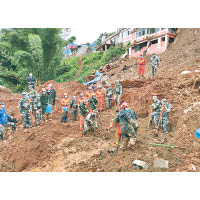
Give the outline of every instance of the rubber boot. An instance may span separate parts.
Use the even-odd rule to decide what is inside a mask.
[[[128,146],[129,148],[133,149],[134,146],[136,142],[136,136],[135,138],[131,137],[129,141]]]
[[[123,139],[121,146],[120,144],[120,149],[124,151],[125,150],[127,149],[127,145],[129,140],[129,138],[124,138],[124,141]]]

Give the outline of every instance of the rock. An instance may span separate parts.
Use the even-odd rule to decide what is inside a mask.
[[[194,164],[190,164],[188,168],[191,172],[192,171],[196,172],[197,170],[195,165]]]
[[[147,169],[148,167],[148,163],[144,161],[138,160],[134,160],[132,163],[133,168],[135,169],[139,168],[140,169]]]
[[[104,149],[99,149],[98,152],[99,155],[104,155]]]
[[[154,168],[163,168],[168,169],[168,161],[161,159],[157,159],[155,160],[154,161]]]
[[[190,71],[185,71],[181,72],[181,75],[189,74],[193,73]]]
[[[108,153],[114,153],[118,150],[115,148],[109,148],[108,151]]]

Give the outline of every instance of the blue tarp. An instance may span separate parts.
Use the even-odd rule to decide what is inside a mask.
[[[98,72],[97,73],[96,71],[95,76],[98,76],[96,78],[86,83],[82,83],[86,86],[88,86],[92,84],[95,84],[102,79],[100,78],[104,75],[102,73]]]

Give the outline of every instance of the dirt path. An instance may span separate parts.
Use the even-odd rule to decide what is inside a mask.
[[[82,69],[82,57],[80,56],[78,61],[79,65],[79,66],[78,70],[75,75],[75,79],[78,77]]]

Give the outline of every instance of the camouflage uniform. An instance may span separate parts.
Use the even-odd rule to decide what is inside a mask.
[[[48,98],[46,92],[43,92],[40,96],[41,107],[42,111],[42,117],[44,121],[45,119],[44,115],[46,111],[46,107],[48,103]]]
[[[157,72],[157,68],[159,65],[160,61],[159,57],[154,54],[153,54],[151,58],[151,62],[152,76],[153,78],[155,76]]]
[[[125,149],[129,141],[131,146],[132,146],[135,144],[136,138],[136,134],[134,128],[134,121],[130,112],[129,109],[122,109],[118,115],[117,114],[116,121],[120,123],[121,133],[122,131],[122,137],[121,142],[122,140],[121,148],[124,149]]]
[[[165,133],[166,132],[168,132],[168,127],[169,121],[168,117],[169,119],[169,113],[171,110],[171,106],[172,108],[171,104],[166,101],[163,102],[163,100],[162,100],[162,104],[164,111],[162,115],[161,124],[162,131]]]
[[[96,97],[90,97],[88,100],[88,101],[90,104],[90,108],[91,110],[95,110],[96,109],[98,104],[98,99],[97,101]]]
[[[94,122],[96,124],[96,128],[98,128],[97,123],[96,117],[96,113],[92,112],[90,112],[86,117],[84,121],[84,133],[83,131],[84,135],[86,134],[88,130],[88,125],[90,128],[91,132],[94,132]]]
[[[130,113],[131,117],[134,121],[133,120],[133,125],[135,133],[137,133],[137,131],[139,127],[137,123],[136,122],[137,118],[138,119],[137,113],[134,111],[128,108],[126,110]]]
[[[159,120],[161,109],[161,103],[157,98],[155,99],[154,100],[154,104],[153,102],[152,107],[153,111],[150,117],[150,125],[152,125],[152,121],[154,121],[155,129],[159,128],[158,127]]]
[[[122,94],[122,87],[120,83],[118,81],[115,85],[114,92],[114,96],[115,94],[114,98],[116,101],[118,106],[120,106],[120,98]]]
[[[26,128],[28,126],[30,128],[32,127],[31,116],[31,104],[29,102],[28,96],[24,96],[26,97],[20,99],[19,102],[19,108],[20,114],[24,115],[23,116],[22,118],[23,128]]]
[[[76,97],[74,96],[70,103],[70,107],[72,110],[72,118],[75,122],[77,119],[78,105],[77,102]]]
[[[34,107],[32,107],[34,118],[35,116],[35,121],[36,125],[40,125],[42,117],[42,109],[40,100],[40,96],[39,94],[35,97],[37,98],[34,98],[32,105]]]
[[[32,89],[31,89],[29,93],[30,102],[31,102],[32,113],[35,118],[36,114],[36,109],[34,109],[34,103],[32,102],[35,102],[37,97],[37,93],[38,94],[36,90]]]
[[[105,93],[106,98],[107,108],[111,108],[112,104],[112,101],[113,91],[112,87],[110,87],[106,89],[106,95]]]

